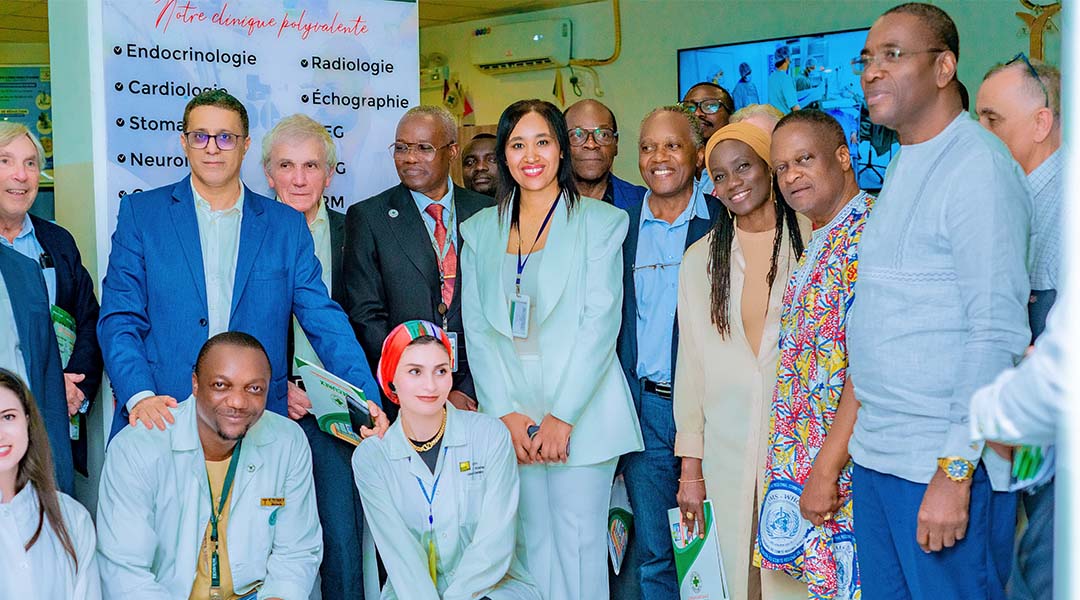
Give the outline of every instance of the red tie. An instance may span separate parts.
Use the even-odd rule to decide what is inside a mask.
[[[442,256],[440,271],[442,275],[442,284],[441,293],[443,302],[448,308],[453,300],[457,266],[457,257],[453,241],[447,239],[447,229],[442,218],[444,206],[433,202],[427,206],[426,211],[435,220],[435,238],[438,248],[437,259]]]

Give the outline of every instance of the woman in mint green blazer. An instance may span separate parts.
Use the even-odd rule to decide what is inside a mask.
[[[463,317],[480,410],[502,419],[510,434],[520,467],[520,553],[546,600],[608,598],[606,528],[610,489],[618,456],[644,447],[632,399],[616,356],[616,341],[621,321],[622,281],[621,247],[629,223],[625,212],[597,200],[578,196],[572,179],[567,128],[559,109],[547,102],[527,99],[510,105],[499,120],[496,145],[501,180],[496,207],[484,209],[462,224]]]

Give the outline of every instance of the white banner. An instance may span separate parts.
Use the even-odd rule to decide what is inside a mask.
[[[190,172],[180,144],[184,105],[202,89],[224,88],[244,104],[249,114],[252,143],[241,170],[244,182],[256,192],[271,195],[261,165],[261,138],[281,118],[297,112],[307,114],[325,126],[337,144],[339,162],[331,185],[324,194],[330,208],[340,211],[398,182],[388,149],[401,114],[419,102],[417,3],[385,0],[104,0],[102,7],[103,102],[106,133],[106,208],[107,236],[113,231],[121,197],[175,182]]]

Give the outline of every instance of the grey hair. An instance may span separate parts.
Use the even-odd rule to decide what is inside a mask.
[[[1060,70],[1056,67],[1036,59],[1029,59],[1030,63],[1046,91],[1046,97],[1047,103],[1055,118],[1060,118],[1061,89]],[[991,68],[983,78],[983,83],[994,75],[1011,68],[1018,68],[1023,75],[1023,85],[1030,96],[1042,99],[1043,95],[1043,88],[1034,80],[1034,76],[1022,61],[1016,61],[1011,64],[999,63]]]
[[[280,143],[288,143],[311,139],[321,142],[325,161],[324,170],[328,176],[337,165],[337,154],[334,142],[326,128],[307,115],[297,113],[281,119],[264,137],[262,141],[262,165],[265,172],[269,173],[271,168],[270,162],[273,147]]]
[[[37,136],[34,134],[23,124],[9,121],[0,121],[0,147],[5,147],[23,135],[27,136],[35,147],[37,153],[38,165],[39,170],[44,170],[45,166],[45,151]]]
[[[429,116],[439,121],[443,128],[448,143],[457,143],[457,124],[455,119],[451,113],[446,109],[440,106],[434,105],[418,105],[408,110],[400,119],[399,124],[414,116]]]
[[[695,149],[700,149],[704,146],[705,141],[700,123],[693,112],[679,105],[665,105],[654,109],[647,113],[640,123],[639,129],[643,129],[645,122],[655,115],[662,112],[669,112],[677,114],[685,118],[690,128],[691,136]]]
[[[771,104],[749,104],[735,111],[730,117],[729,124],[737,123],[746,120],[752,116],[757,115],[771,118],[775,124],[784,117],[784,113]]]

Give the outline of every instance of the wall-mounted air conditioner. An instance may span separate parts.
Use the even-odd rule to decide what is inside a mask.
[[[516,23],[490,25],[474,29],[471,44],[471,56],[474,66],[483,71],[494,74],[565,67],[569,62],[571,55],[572,23],[569,19],[554,20],[540,20]]]

